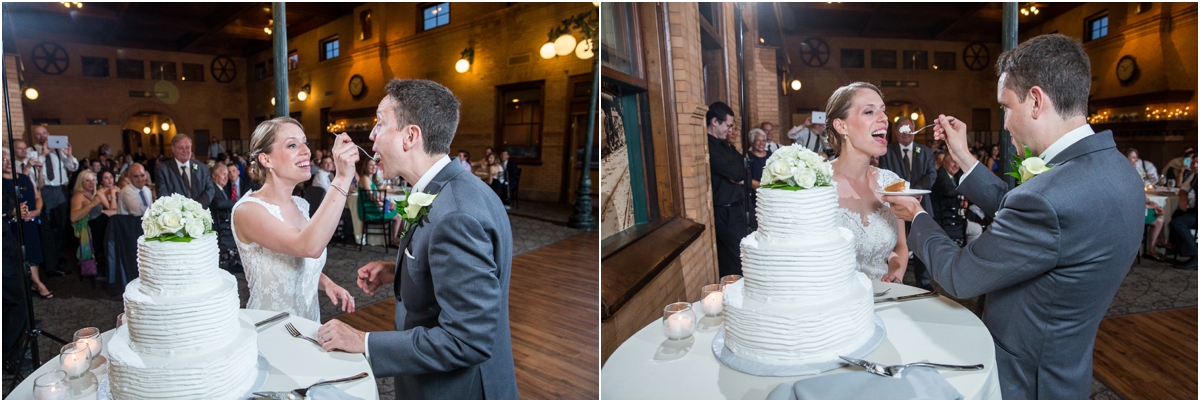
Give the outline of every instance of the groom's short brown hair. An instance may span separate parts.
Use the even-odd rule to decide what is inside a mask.
[[[433,81],[414,79],[394,79],[387,84],[385,91],[395,101],[394,114],[400,125],[411,124],[420,127],[424,141],[423,150],[429,155],[448,154],[459,120],[460,102],[448,88]]]
[[[1000,55],[996,65],[997,76],[1005,74],[1004,87],[1015,92],[1023,104],[1029,89],[1036,85],[1046,91],[1060,116],[1064,117],[1087,116],[1087,102],[1091,84],[1090,60],[1080,42],[1060,34],[1049,34],[1035,37]]]

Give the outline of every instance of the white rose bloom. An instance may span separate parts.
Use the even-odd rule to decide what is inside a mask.
[[[184,199],[181,195],[176,194],[160,199],[156,204],[160,205],[159,211],[180,211],[182,208],[182,200]]]
[[[780,181],[787,180],[790,176],[792,170],[788,163],[784,161],[777,161],[766,167],[771,171],[772,177],[773,177]]]
[[[766,169],[764,165],[761,179],[759,184],[764,186],[766,185],[773,184],[775,180],[769,169]]]
[[[156,224],[154,219],[143,219],[142,226],[143,231],[146,238],[151,238],[159,236],[159,229]]]
[[[167,211],[160,216],[157,220],[158,225],[167,233],[174,233],[183,228],[183,223],[181,213],[177,211]]]
[[[198,219],[194,219],[187,222],[185,226],[185,231],[188,236],[195,238],[199,238],[204,233],[205,229],[202,221]]]
[[[805,189],[812,188],[816,183],[817,176],[815,171],[812,169],[797,169],[794,173],[798,186]]]

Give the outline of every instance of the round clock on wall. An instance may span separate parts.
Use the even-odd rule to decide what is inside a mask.
[[[1116,73],[1118,79],[1122,84],[1127,84],[1133,81],[1138,72],[1138,67],[1136,61],[1132,56],[1126,55],[1121,58],[1117,64]]]
[[[363,77],[359,75],[355,74],[350,79],[348,88],[350,95],[356,99],[362,97],[366,92],[367,88],[364,81]]]

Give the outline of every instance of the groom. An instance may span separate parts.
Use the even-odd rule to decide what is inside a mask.
[[[380,156],[379,165],[386,177],[400,176],[413,185],[414,193],[436,195],[420,224],[407,228],[396,262],[374,261],[358,269],[358,286],[371,295],[382,285],[392,283],[397,297],[394,331],[363,333],[334,318],[318,330],[318,339],[326,349],[366,354],[376,376],[395,376],[396,399],[518,399],[510,334],[508,297],[512,250],[511,228],[504,207],[491,189],[469,172],[457,167],[447,155],[459,120],[459,101],[449,89],[432,81],[393,79],[386,87],[386,95],[377,108],[378,123],[370,135]]]
[[[1018,143],[1024,144],[1053,167],[1009,191],[1005,183],[989,172],[969,153],[965,123],[940,115],[934,138],[945,140],[951,153],[966,169],[957,190],[994,217],[994,224],[977,240],[960,249],[913,197],[884,197],[898,217],[913,223],[907,242],[935,279],[953,297],[966,298],[987,293],[983,319],[993,338],[1003,399],[1088,399],[1091,385],[1093,348],[1099,324],[1138,253],[1146,206],[1139,176],[1116,148],[1111,131],[1094,133],[1086,120],[1091,75],[1089,58],[1079,42],[1059,34],[1038,36],[1001,55],[997,63],[999,102],[1003,110],[1005,126]]]

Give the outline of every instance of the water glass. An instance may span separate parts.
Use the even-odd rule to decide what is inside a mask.
[[[720,283],[722,291],[726,286],[734,283],[743,277],[740,275],[726,275],[720,279]]]
[[[719,284],[711,284],[702,287],[701,309],[705,315],[705,316],[714,317],[720,314],[723,308],[723,286]]]
[[[96,327],[89,327],[78,330],[74,333],[73,340],[77,342],[82,341],[86,342],[90,352],[89,359],[93,359],[101,353],[103,347],[101,333]]]
[[[71,399],[70,394],[70,388],[67,379],[67,373],[62,370],[55,370],[37,377],[34,382],[34,392],[33,390],[34,399],[41,400],[64,400]]]
[[[691,303],[683,302],[678,302],[667,305],[663,310],[663,317],[662,321],[665,335],[670,339],[674,340],[685,339],[691,336],[695,332],[697,325],[697,319]]]
[[[85,341],[76,341],[65,345],[61,348],[59,357],[62,368],[72,380],[80,378],[90,370],[91,363],[90,356],[90,351],[88,345]]]
[[[123,311],[123,313],[119,314],[117,318],[116,324],[116,328],[118,328],[126,324],[127,322],[126,315]]]

